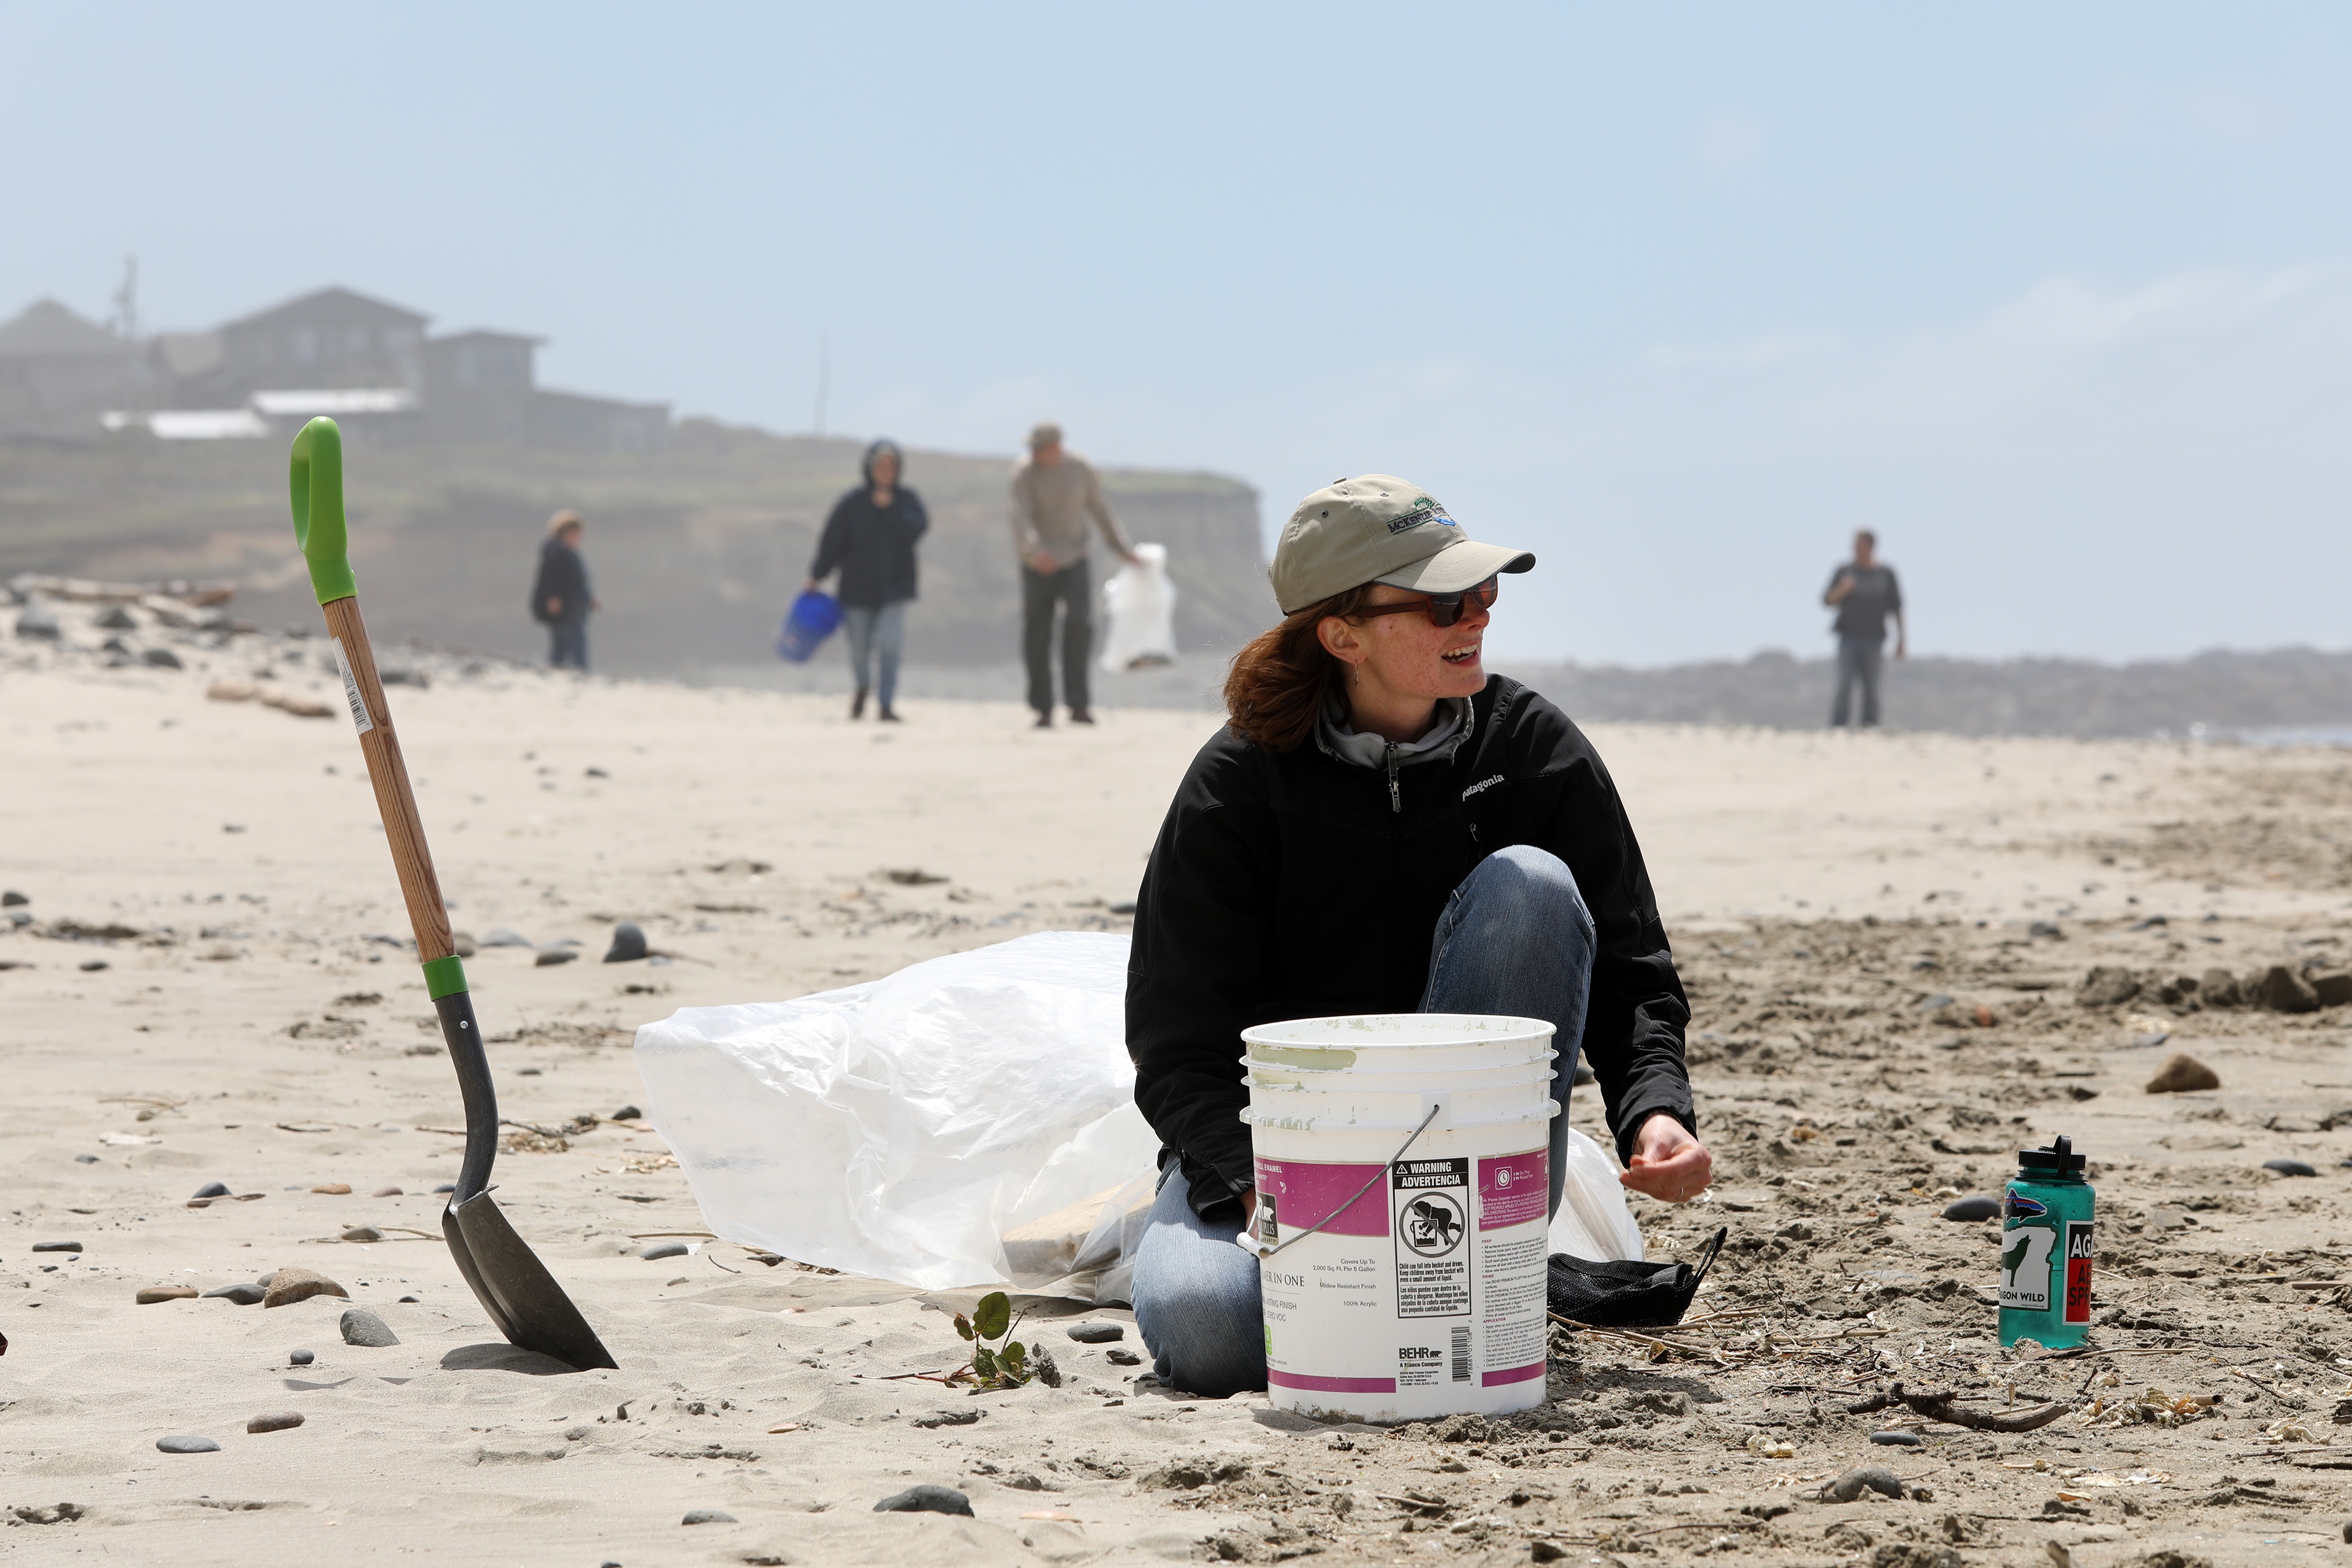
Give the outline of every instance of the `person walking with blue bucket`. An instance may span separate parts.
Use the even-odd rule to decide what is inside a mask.
[[[822,533],[805,591],[816,591],[824,579],[839,570],[838,593],[855,688],[850,718],[862,718],[869,695],[878,696],[878,720],[900,723],[894,703],[902,651],[906,606],[917,596],[916,545],[928,529],[928,515],[919,496],[902,485],[903,455],[895,442],[878,438],[867,447],[863,463],[863,485],[845,493],[835,504]]]

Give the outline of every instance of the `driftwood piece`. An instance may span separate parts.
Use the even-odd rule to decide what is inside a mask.
[[[1925,1393],[1907,1393],[1899,1382],[1886,1391],[1846,1406],[1847,1414],[1864,1415],[1901,1406],[1927,1419],[1987,1432],[2021,1433],[2046,1427],[2074,1409],[2070,1404],[2060,1403],[2017,1414],[1996,1414],[1963,1409],[1957,1405],[1958,1393],[1950,1390]]]

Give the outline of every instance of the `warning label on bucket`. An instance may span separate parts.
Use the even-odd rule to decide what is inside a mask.
[[[1466,1316],[1472,1310],[1470,1252],[1470,1159],[1459,1157],[1400,1161],[1393,1166],[1391,1186],[1394,1218],[1397,1311],[1400,1318]]]

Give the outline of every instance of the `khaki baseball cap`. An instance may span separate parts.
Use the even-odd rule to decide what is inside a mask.
[[[1360,585],[1378,582],[1422,593],[1462,593],[1498,573],[1528,571],[1536,563],[1533,553],[1472,540],[1436,500],[1407,480],[1384,474],[1340,479],[1309,495],[1298,505],[1282,531],[1269,575],[1280,610],[1288,614]]]

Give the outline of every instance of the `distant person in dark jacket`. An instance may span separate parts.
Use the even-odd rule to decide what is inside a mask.
[[[1392,476],[1339,481],[1306,498],[1284,529],[1270,575],[1285,619],[1236,655],[1224,690],[1229,723],[1194,758],[1159,831],[1138,895],[1125,1009],[1138,1107],[1161,1141],[1160,1187],[1134,1265],[1132,1305],[1160,1376],[1212,1397],[1266,1385],[1260,1264],[1233,1242],[1245,1223],[1256,1231],[1256,1176],[1238,1036],[1267,1021],[1370,1013],[1452,1012],[1539,1018],[1556,1028],[1551,1095],[1562,1113],[1527,1131],[1529,1154],[1547,1163],[1551,1211],[1560,1203],[1570,1089],[1580,1051],[1596,1073],[1629,1187],[1676,1203],[1697,1197],[1710,1179],[1682,1051],[1689,1009],[1633,832],[1611,778],[1589,740],[1560,710],[1515,681],[1486,673],[1480,653],[1502,574],[1530,570],[1532,555],[1472,540],[1427,493]],[[1310,1201],[1276,1213],[1280,1238],[1329,1218]]]
[[[1833,629],[1839,640],[1836,685],[1830,724],[1832,727],[1847,725],[1853,690],[1858,686],[1861,694],[1859,724],[1867,728],[1880,724],[1880,684],[1886,618],[1891,613],[1896,626],[1895,659],[1907,657],[1907,634],[1899,584],[1893,568],[1876,562],[1874,532],[1862,529],[1854,535],[1853,561],[1835,570],[1822,601],[1838,612]]]
[[[580,547],[585,523],[578,511],[567,509],[556,512],[550,520],[531,594],[532,615],[549,626],[551,634],[550,665],[558,668],[569,666],[586,673],[585,620],[591,612],[601,607],[593,594]]]
[[[917,596],[916,544],[928,529],[928,515],[917,493],[899,485],[904,457],[894,442],[880,438],[868,446],[863,461],[864,484],[841,497],[824,526],[806,586],[813,590],[837,569],[845,630],[855,686],[850,717],[860,718],[874,685],[872,664],[878,651],[878,720],[900,722],[893,706],[902,650],[906,605]]]

